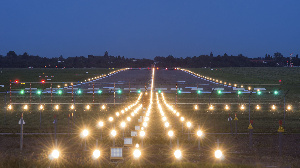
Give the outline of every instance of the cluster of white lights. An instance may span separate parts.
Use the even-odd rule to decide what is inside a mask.
[[[131,109],[136,106],[139,102],[142,96],[142,94],[141,92],[136,102],[128,106],[121,110],[121,113],[117,112],[115,113],[117,118],[122,114],[123,114]],[[131,114],[131,116],[133,116],[138,113],[138,112],[142,107],[141,103]],[[114,117],[110,116],[109,118],[108,116],[108,120],[111,124],[114,121]],[[98,126],[100,127],[103,127],[104,123],[102,120],[98,122]],[[121,123],[121,127],[125,127],[126,125],[126,124],[123,120]],[[131,121],[131,117],[127,117],[126,119],[128,122]]]
[[[140,93],[138,98],[135,103],[132,104],[128,106],[121,110],[119,111],[121,112],[117,112],[114,114],[118,117],[123,114],[130,110],[132,108],[136,106],[139,102],[142,97],[142,95],[144,94]]]
[[[180,113],[176,111],[173,107],[174,106],[169,105],[166,101],[163,93],[161,93],[162,99],[164,103],[172,113],[178,117],[181,117],[179,118],[181,122],[184,122],[185,120],[186,119],[182,116],[180,116]],[[186,124],[186,125],[189,129],[192,125],[190,121],[187,121]],[[158,107],[161,108],[161,107],[162,106]]]
[[[168,129],[170,127],[170,123],[167,121],[167,117],[165,115],[164,111],[162,110],[162,106],[160,104],[159,97],[158,99],[158,94],[156,94],[158,107],[160,113],[162,118],[163,124],[164,122],[164,127]],[[168,138],[173,138],[175,135],[174,131],[170,129],[169,129],[167,133],[167,135],[170,137]],[[175,154],[176,159],[178,157],[176,157],[179,153],[177,154]],[[180,157],[179,156],[178,159],[179,159],[181,157],[181,152],[180,154]]]
[[[131,121],[131,117],[134,117],[142,108],[142,104],[141,104],[129,115],[131,116],[125,117],[128,123],[129,122]],[[114,120],[114,118],[113,117],[109,117],[108,120],[111,124]],[[126,125],[126,124],[123,120],[121,123],[121,127],[125,127]],[[126,107],[125,109],[127,109],[127,111],[131,108],[131,106],[128,110]]]

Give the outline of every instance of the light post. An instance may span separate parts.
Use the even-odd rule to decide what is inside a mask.
[[[123,121],[122,123],[121,121],[121,126],[123,129],[123,137],[124,139],[124,135],[126,123]]]
[[[20,122],[21,120],[20,124],[21,126],[20,137],[20,149],[22,152],[23,146],[23,124],[25,124],[23,118],[23,113],[22,111],[21,116]],[[23,110],[23,111],[27,111],[28,109],[28,105],[24,105]]]
[[[288,94],[289,90],[284,94],[284,118],[283,125],[285,128],[285,124],[286,112],[286,103],[285,99],[287,94]]]
[[[185,121],[184,117],[180,117],[180,120],[182,124],[182,135],[183,133],[183,129],[184,119]]]
[[[109,117],[109,121],[111,124],[111,128],[112,126],[113,117]]]
[[[145,135],[145,131],[141,130],[143,131],[140,131],[140,136],[142,139],[142,148],[143,146],[143,142]]]
[[[86,129],[84,129],[81,134],[82,135],[82,139],[83,137],[85,141],[84,151],[87,151],[86,145],[86,141],[88,134],[89,136],[89,131]]]
[[[182,156],[181,150],[177,149],[178,150],[175,150],[174,154],[175,158],[179,160],[180,158],[181,160]]]
[[[202,137],[203,133],[200,129],[200,125],[199,127],[198,125],[199,129],[197,132],[198,142],[198,150],[200,150],[200,138]]]
[[[250,92],[249,97],[249,124],[250,122],[250,118],[251,108],[250,104],[251,106],[251,97],[253,90],[252,91],[250,86],[249,88],[248,88]]]
[[[113,147],[115,147],[115,137],[117,133],[116,130],[112,130],[111,133],[112,138],[113,136]]]
[[[190,140],[190,132],[191,122],[187,122],[188,132],[188,140]]]
[[[170,139],[170,148],[172,148],[172,138],[174,135],[174,133],[171,129],[169,132],[168,130],[168,135]]]
[[[42,110],[43,112],[44,106],[42,105],[39,106],[40,114],[40,122],[39,127],[41,130],[41,119],[42,117],[41,116]]]
[[[57,119],[55,114],[54,116],[54,124],[55,138],[55,145],[57,148],[57,138],[56,134],[57,130]],[[56,105],[55,108],[56,111],[60,110],[59,109],[59,105]]]
[[[99,124],[100,130],[100,140],[102,140],[102,129],[104,125],[104,122],[103,121],[99,121],[98,126]]]

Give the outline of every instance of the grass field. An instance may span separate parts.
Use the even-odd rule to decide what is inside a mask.
[[[9,85],[10,79],[13,83],[15,80],[19,80],[19,83],[28,82],[24,84],[26,85],[17,84],[19,85],[13,84],[12,86],[14,90],[17,87],[24,87],[22,88],[28,87],[29,89],[29,82],[40,82],[43,78],[46,82],[50,82],[46,80],[51,78],[51,82],[76,82],[81,82],[87,79],[114,71],[115,69],[92,68],[84,68],[78,69],[80,68],[66,69],[47,69],[41,68],[29,69],[7,68],[5,69],[1,69],[0,80],[0,85],[4,85],[4,88],[0,88],[0,91],[5,91],[9,90]],[[47,86],[42,86],[39,84],[35,84],[31,87],[45,87]],[[49,87],[48,84],[47,87]],[[44,77],[47,76],[49,77]],[[53,76],[55,77],[50,77]]]
[[[213,71],[209,68],[205,68],[189,69],[190,70],[201,75],[207,76],[213,78],[221,80],[229,83],[243,85],[246,89],[248,86],[255,87],[259,86],[261,87],[265,87],[271,90],[274,89],[280,89],[284,92],[290,90],[288,94],[294,98],[300,98],[300,67],[289,68],[287,67],[238,67],[240,68],[234,67],[228,68],[213,68]],[[280,86],[262,85],[263,84],[280,84],[279,81],[280,80],[282,81]]]

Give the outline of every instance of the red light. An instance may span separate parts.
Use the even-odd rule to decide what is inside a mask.
[[[41,80],[41,83],[45,83],[45,80]]]
[[[15,83],[19,83],[19,81],[17,80],[15,80]]]
[[[168,68],[165,69],[168,70]]]
[[[278,81],[281,82],[281,80]]]

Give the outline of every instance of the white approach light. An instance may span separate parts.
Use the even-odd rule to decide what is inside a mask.
[[[223,155],[221,150],[216,150],[215,153],[215,157],[218,159],[220,159],[222,156]]]
[[[96,159],[98,159],[100,156],[100,152],[97,148],[96,150],[94,150],[93,154],[93,158]]]
[[[174,155],[176,159],[180,159],[182,156],[181,151],[180,150],[176,150],[174,153]]]
[[[59,151],[55,149],[54,149],[51,154],[52,158],[56,159],[59,158]]]
[[[141,151],[139,149],[135,149],[133,153],[134,158],[136,159],[140,157],[141,155]]]

